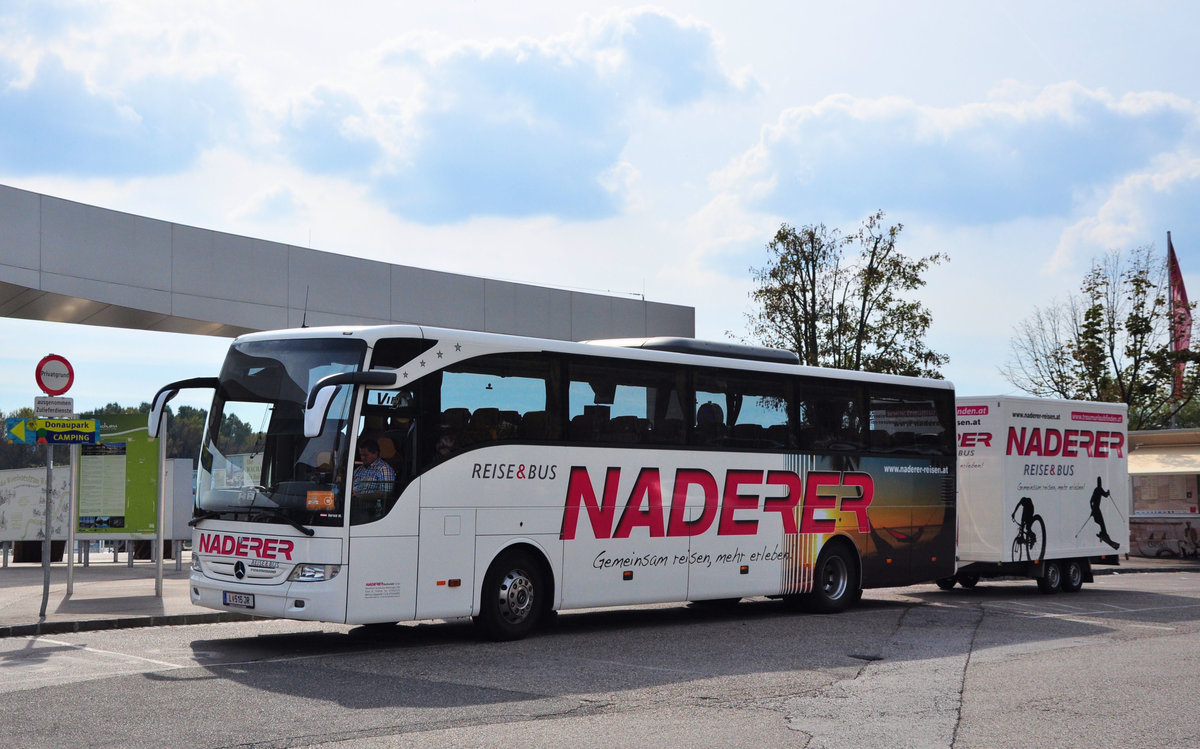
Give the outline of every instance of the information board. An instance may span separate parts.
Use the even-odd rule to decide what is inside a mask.
[[[81,447],[77,531],[81,535],[98,535],[137,538],[155,535],[158,495],[159,457],[158,442],[149,439],[145,414],[98,417],[99,444]]]

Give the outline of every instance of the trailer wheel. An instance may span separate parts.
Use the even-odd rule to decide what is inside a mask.
[[[955,578],[960,586],[966,589],[973,589],[978,583],[980,579],[978,575],[959,573]]]
[[[1083,566],[1078,560],[1073,559],[1065,562],[1062,572],[1061,590],[1068,593],[1078,592],[1082,588],[1084,575]]]
[[[545,585],[540,566],[526,551],[514,550],[503,554],[495,560],[485,576],[482,589],[481,612],[475,621],[490,639],[498,641],[513,640],[524,638],[538,625],[544,606]]]
[[[861,597],[861,590],[858,586],[857,564],[841,543],[827,544],[819,556],[814,569],[814,589],[807,597],[808,607],[819,613],[837,613],[846,609]]]
[[[1059,591],[1063,581],[1062,572],[1057,562],[1052,561],[1045,563],[1044,573],[1043,577],[1037,579],[1039,591],[1045,594],[1052,594]]]
[[[938,588],[945,590],[949,590],[953,589],[956,583],[956,576],[951,576],[949,577],[940,578],[935,581]]]

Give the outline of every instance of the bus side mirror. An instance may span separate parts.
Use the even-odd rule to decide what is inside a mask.
[[[398,372],[389,370],[356,372],[328,375],[317,382],[308,394],[304,419],[304,436],[309,439],[319,436],[323,427],[329,407],[338,386],[346,384],[355,385],[370,385],[384,388],[395,387],[398,380]]]
[[[205,377],[201,378],[193,378],[172,383],[161,388],[153,398],[147,425],[149,439],[156,439],[159,433],[163,414],[167,403],[177,395],[180,390],[193,388],[202,389],[216,389],[219,380],[215,377]]]

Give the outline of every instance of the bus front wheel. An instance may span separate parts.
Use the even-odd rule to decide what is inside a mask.
[[[538,624],[544,608],[545,584],[540,566],[526,551],[514,550],[503,554],[493,563],[485,577],[482,590],[481,610],[476,622],[490,639],[500,641],[521,639],[528,635]]]

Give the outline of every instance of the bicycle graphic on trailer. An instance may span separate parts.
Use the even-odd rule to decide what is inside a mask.
[[[1013,522],[1018,523],[1018,531],[1012,545],[1012,561],[1035,561],[1040,563],[1044,557],[1046,542],[1046,532],[1044,520],[1041,515],[1034,512],[1032,499],[1028,497],[1022,497],[1018,502],[1012,513]],[[1015,518],[1018,511],[1022,511],[1020,522]]]

